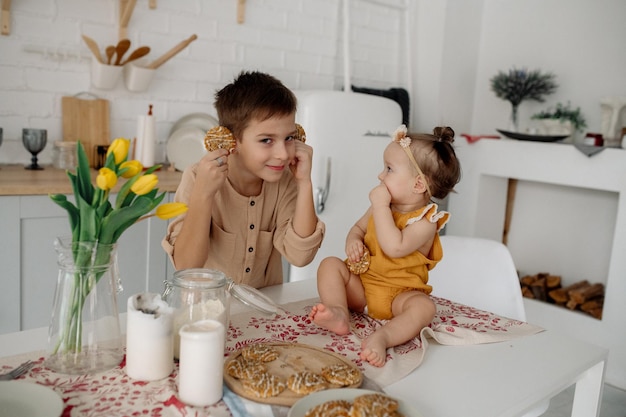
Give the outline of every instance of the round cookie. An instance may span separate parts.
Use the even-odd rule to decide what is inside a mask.
[[[361,374],[359,370],[344,363],[325,366],[321,371],[322,376],[330,383],[342,386],[347,386],[359,383],[361,380]]]
[[[235,378],[240,379],[248,379],[252,377],[255,373],[263,372],[267,371],[267,367],[260,362],[256,360],[249,360],[240,356],[227,363],[226,369],[228,374]]]
[[[351,409],[351,403],[346,400],[332,400],[319,404],[313,407],[306,412],[304,417],[349,417],[350,407]]]
[[[301,125],[296,123],[296,139],[299,140],[304,143],[306,142],[306,134],[304,129]]]
[[[263,344],[256,344],[242,349],[241,353],[244,358],[250,360],[254,360],[262,362],[269,362],[274,360],[278,358],[279,354],[278,350],[270,346]]]
[[[251,394],[259,398],[266,398],[278,395],[285,390],[286,386],[285,382],[279,377],[275,375],[272,375],[266,372],[262,372],[253,374],[251,378],[242,380],[242,384],[245,390]]]
[[[397,412],[399,405],[396,400],[383,394],[368,394],[356,397],[353,402],[350,413],[350,417],[389,416],[393,415]]]
[[[328,383],[322,375],[307,371],[302,371],[291,375],[288,379],[287,386],[290,390],[298,394],[306,395],[328,388]]]
[[[204,139],[204,146],[207,151],[213,151],[219,149],[225,149],[229,151],[235,147],[236,143],[235,139],[229,129],[225,127],[221,126],[215,126],[206,132]]]
[[[350,272],[354,274],[359,275],[365,272],[369,269],[370,263],[370,254],[369,250],[365,246],[363,255],[359,261],[355,263],[350,262],[350,260],[346,258],[345,262]]]

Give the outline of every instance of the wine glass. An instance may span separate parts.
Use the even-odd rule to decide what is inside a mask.
[[[26,149],[30,152],[32,156],[30,165],[25,166],[25,169],[36,170],[41,170],[44,168],[37,164],[37,154],[43,150],[47,142],[47,131],[43,129],[24,128],[22,134],[23,143]]]

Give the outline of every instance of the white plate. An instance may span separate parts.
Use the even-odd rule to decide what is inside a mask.
[[[168,138],[166,146],[168,161],[173,164],[176,170],[181,171],[200,160],[206,153],[203,142],[206,131],[194,126],[181,127],[177,130]]]
[[[288,417],[304,417],[307,411],[313,407],[324,402],[334,400],[346,400],[351,401],[355,398],[362,395],[368,394],[381,393],[376,391],[354,388],[341,388],[337,389],[331,389],[317,392],[309,395],[296,402],[289,411]],[[406,417],[423,417],[423,415],[401,400],[398,400],[399,404],[399,411]]]
[[[214,117],[206,113],[193,113],[182,117],[177,121],[174,124],[170,130],[169,134],[170,136],[174,133],[179,129],[183,127],[195,127],[200,129],[205,132],[218,125],[219,121]]]
[[[22,381],[5,381],[0,383],[0,417],[28,417],[32,416],[43,417],[59,417],[63,410],[63,402],[60,396],[56,392],[49,388],[39,384]]]

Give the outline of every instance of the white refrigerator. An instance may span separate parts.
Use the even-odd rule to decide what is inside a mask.
[[[313,147],[313,161],[312,176],[316,209],[320,218],[326,225],[325,238],[313,262],[305,267],[288,266],[288,281],[296,281],[315,278],[320,261],[329,256],[345,257],[345,239],[348,231],[369,206],[369,191],[380,182],[377,177],[383,168],[383,151],[391,139],[391,135],[402,122],[402,109],[396,101],[376,95],[337,91],[295,91],[298,101],[296,120],[306,131],[306,143]]]

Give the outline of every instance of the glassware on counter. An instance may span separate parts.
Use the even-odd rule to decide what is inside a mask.
[[[176,271],[171,279],[166,280],[163,298],[169,306],[175,308],[173,321],[174,343],[174,357],[179,358],[180,341],[179,330],[183,325],[206,319],[211,319],[219,321],[227,331],[229,324],[231,295],[241,302],[265,314],[276,314],[282,311],[272,300],[254,288],[246,285],[234,283],[232,279],[228,277],[222,272],[214,269],[193,268]]]
[[[56,168],[66,170],[74,170],[77,166],[77,142],[73,141],[55,141],[53,149],[53,166]]]
[[[36,170],[41,170],[44,168],[39,165],[37,155],[44,149],[47,142],[47,130],[43,129],[25,128],[22,131],[22,136],[23,144],[27,150],[31,153],[31,164],[26,166],[25,169]]]

